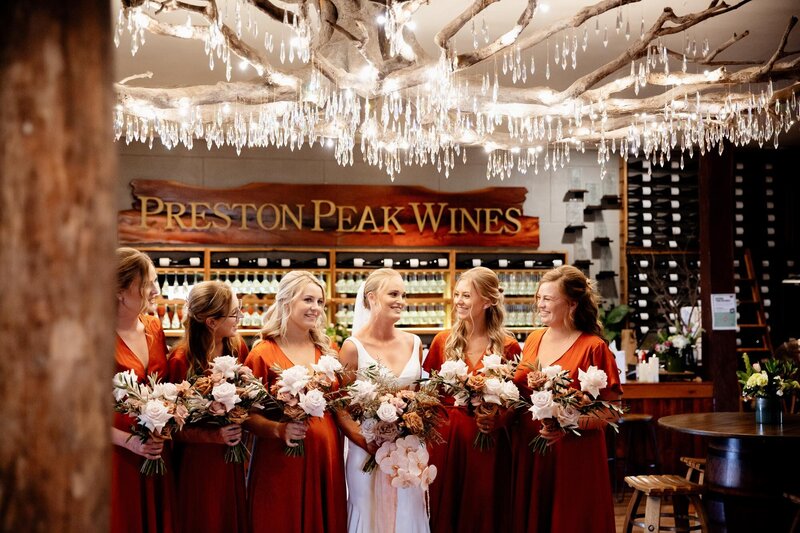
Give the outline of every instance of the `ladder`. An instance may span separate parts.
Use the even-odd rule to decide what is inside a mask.
[[[734,261],[735,271],[734,277],[737,294],[737,353],[745,352],[757,354],[753,359],[758,359],[772,354],[773,348],[760,289],[757,279],[750,250],[744,249],[743,264],[739,261]],[[743,265],[744,271],[740,270]]]

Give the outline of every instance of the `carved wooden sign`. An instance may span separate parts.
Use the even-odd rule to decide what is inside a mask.
[[[507,246],[537,248],[539,244],[539,219],[521,214],[527,191],[524,187],[495,187],[460,193],[443,193],[415,186],[323,185],[260,183],[229,189],[207,189],[170,181],[150,180],[132,180],[131,184],[134,200],[132,209],[119,212],[119,237],[121,242],[138,244],[177,243],[302,246]]]

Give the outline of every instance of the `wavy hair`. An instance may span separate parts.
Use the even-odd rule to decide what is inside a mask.
[[[371,309],[367,295],[371,293],[377,293],[385,286],[389,279],[400,275],[397,271],[391,268],[379,268],[370,273],[364,283],[363,304],[366,309]]]
[[[155,268],[152,261],[148,255],[138,250],[128,247],[121,247],[116,250],[117,260],[117,293],[127,290],[138,280],[139,284],[139,291],[142,298],[140,314],[146,312],[147,308],[147,298],[146,289],[147,283],[155,272]]]
[[[562,293],[572,302],[576,304],[575,309],[570,313],[569,318],[572,326],[579,331],[596,335],[603,338],[603,328],[599,318],[599,297],[594,282],[588,279],[582,271],[572,265],[563,265],[546,272],[542,277],[539,283],[552,282],[557,283]]]

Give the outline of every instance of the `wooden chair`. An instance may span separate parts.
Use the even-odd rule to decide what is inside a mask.
[[[685,479],[691,482],[693,474],[696,472],[698,477],[697,484],[702,486],[704,483],[704,478],[706,463],[706,458],[690,457],[683,456],[680,459],[688,468]]]
[[[784,496],[797,507],[797,510],[792,523],[789,533],[800,533],[800,495],[793,494],[789,493],[785,493]]]
[[[670,531],[687,532],[699,530],[703,532],[708,532],[708,521],[701,497],[702,487],[679,476],[673,475],[647,475],[645,476],[628,476],[624,480],[634,491],[628,506],[623,529],[624,533],[632,533],[634,527],[639,527],[648,532]],[[671,497],[673,508],[673,513],[662,513],[662,502],[665,497]],[[661,517],[673,517],[675,526],[661,526]],[[637,514],[643,496],[647,497],[645,510],[644,514]],[[696,514],[688,515],[689,503],[691,503]]]

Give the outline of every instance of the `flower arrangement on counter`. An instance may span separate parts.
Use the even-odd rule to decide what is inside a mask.
[[[534,420],[542,420],[542,430],[529,444],[533,452],[545,453],[553,441],[544,436],[555,431],[568,432],[580,437],[579,426],[580,416],[590,414],[602,418],[602,413],[610,411],[620,414],[623,412],[621,407],[610,402],[598,399],[601,390],[607,387],[607,373],[591,365],[586,371],[579,370],[580,390],[571,387],[572,379],[567,371],[557,364],[538,370],[533,370],[527,374],[528,387],[532,390],[529,410]],[[618,430],[617,425],[612,421],[607,422],[614,430]]]
[[[793,361],[770,358],[752,363],[745,352],[742,357],[745,369],[744,371],[737,371],[739,382],[742,386],[743,399],[750,400],[757,398],[780,398],[793,391],[800,389],[800,385],[797,380],[798,374],[798,367]]]
[[[159,382],[156,375],[149,376],[147,385],[139,383],[136,373],[132,370],[116,373],[113,379],[113,393],[115,401],[115,410],[137,420],[130,426],[131,438],[139,438],[143,443],[150,438],[163,439],[170,439],[173,432],[182,428],[189,414],[186,404],[190,389],[190,385],[186,380],[179,384]],[[162,457],[156,459],[145,459],[139,472],[146,475],[163,475],[167,469]]]
[[[434,384],[425,381],[417,391],[400,388],[394,376],[384,367],[371,366],[360,370],[358,377],[351,385],[343,389],[343,394],[339,401],[351,417],[359,424],[361,433],[368,443],[375,443],[379,447],[374,457],[370,457],[362,467],[363,472],[371,472],[378,468],[390,477],[392,485],[398,488],[416,486],[426,489],[436,476],[436,467],[428,464],[429,458],[426,442],[443,442],[436,428],[444,421],[444,411]]]
[[[466,362],[460,359],[444,361],[439,371],[433,371],[428,381],[442,388],[444,393],[453,397],[455,406],[466,406],[472,414],[488,417],[497,418],[500,414],[502,408],[512,408],[520,406],[520,392],[512,380],[518,361],[506,362],[497,353],[483,356],[482,367],[475,373],[469,373]],[[493,435],[479,430],[473,443],[476,448],[483,451],[492,449],[496,443]]]
[[[235,423],[240,424],[248,418],[250,409],[255,408],[263,408],[262,402],[266,400],[269,394],[260,379],[255,377],[251,369],[239,363],[234,356],[220,356],[213,359],[204,375],[191,378],[191,388],[187,403],[189,414],[186,424],[203,424],[224,426]],[[234,446],[228,446],[225,453],[225,462],[243,463],[248,453],[245,443],[241,442]]]

